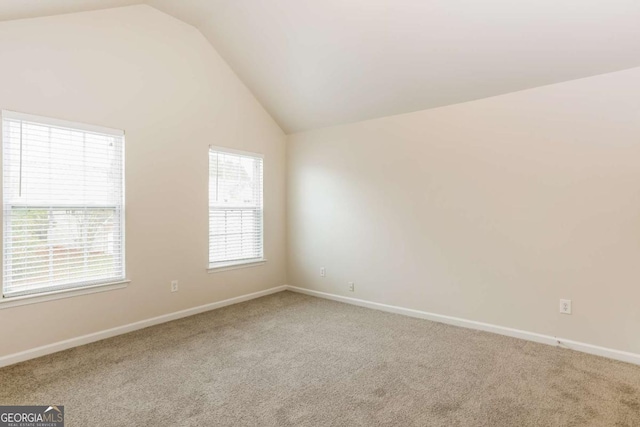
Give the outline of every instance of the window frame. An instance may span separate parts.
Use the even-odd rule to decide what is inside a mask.
[[[264,236],[265,232],[264,227],[264,154],[213,145],[209,145],[207,153],[208,160],[207,165],[207,174],[208,178],[207,187],[208,236],[207,257],[208,272],[212,273],[244,268],[259,266],[267,262],[265,255]],[[261,160],[260,195],[260,242],[261,256],[253,258],[214,262],[211,262],[210,256],[211,248],[211,215],[212,205],[210,197],[211,157],[211,152],[216,152],[220,153],[247,157]]]
[[[2,168],[2,191],[4,191],[5,179],[4,161],[6,146],[4,127],[4,119],[28,122],[46,126],[65,128],[83,132],[107,135],[121,138],[120,157],[121,161],[120,170],[121,196],[118,204],[112,204],[90,206],[85,203],[71,204],[65,202],[48,204],[47,208],[67,208],[71,210],[81,207],[105,208],[114,209],[118,218],[120,226],[120,254],[119,260],[121,267],[118,275],[102,279],[92,280],[80,280],[59,285],[41,286],[31,291],[19,292],[11,294],[6,293],[4,279],[0,291],[0,309],[15,306],[85,294],[124,288],[131,282],[127,278],[126,257],[125,186],[125,132],[122,130],[23,113],[6,110],[0,110],[0,168]],[[36,207],[40,205],[25,203],[6,203],[3,194],[2,207],[1,247],[2,256],[0,262],[0,267],[4,278],[5,265],[8,257],[5,237],[8,233],[8,221],[4,213],[14,207]]]

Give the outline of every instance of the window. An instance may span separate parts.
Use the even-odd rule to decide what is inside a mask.
[[[3,186],[3,298],[62,290],[124,280],[124,223],[123,154],[124,132],[3,111],[2,116]]]
[[[209,267],[214,268],[263,261],[263,203],[262,196],[263,160],[260,155],[240,152],[222,148],[212,147],[209,152]]]

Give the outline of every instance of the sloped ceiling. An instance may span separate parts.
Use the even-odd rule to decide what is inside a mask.
[[[633,0],[315,0],[145,0],[148,4],[195,26],[205,35],[287,133],[453,104],[534,87],[640,66],[640,1]],[[72,11],[72,4],[82,10],[143,2],[123,0],[1,0],[0,18],[32,16],[40,8],[47,15],[59,4],[62,13]]]

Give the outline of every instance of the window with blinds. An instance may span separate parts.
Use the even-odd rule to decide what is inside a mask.
[[[260,155],[237,152],[233,150],[211,147],[209,153],[209,267],[214,268],[254,262],[263,260],[263,160]]]
[[[124,280],[124,243],[123,132],[16,113],[2,111],[3,187],[3,298],[82,287]]]

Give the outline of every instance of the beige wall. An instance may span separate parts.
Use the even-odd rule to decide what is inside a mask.
[[[459,317],[640,353],[640,166],[640,68],[447,107],[292,135],[286,153],[283,133],[197,30],[144,5],[96,12],[0,23],[0,108],[126,130],[127,270],[132,285],[125,289],[0,310],[0,356],[287,283],[284,236],[288,234],[290,284],[358,298]],[[265,154],[265,236],[267,264],[257,267],[207,275],[207,148],[210,143]],[[558,298],[572,298],[575,314],[565,317],[558,313]],[[285,154],[288,158],[288,231],[285,227]],[[171,279],[180,280],[180,292],[169,293]],[[356,293],[347,292],[347,281],[356,281]],[[327,278],[319,277],[320,266],[327,268]]]
[[[288,140],[288,214],[289,284],[327,292],[530,331],[617,349],[640,353],[640,95],[640,68],[424,111],[291,135]],[[559,315],[559,298],[573,299],[573,315]],[[347,281],[356,281],[356,293],[347,292]],[[327,277],[320,278],[319,267],[326,267]]]
[[[281,285],[286,283],[284,205],[285,135],[198,31],[148,6],[131,7],[37,19],[0,23],[0,108],[126,130],[126,209],[127,273],[132,282],[129,288],[31,305],[0,309],[0,356],[168,313]],[[208,220],[207,193],[209,143],[262,153],[265,159],[265,252],[268,262],[262,266],[207,275]],[[180,280],[180,292],[169,292],[171,279]]]

